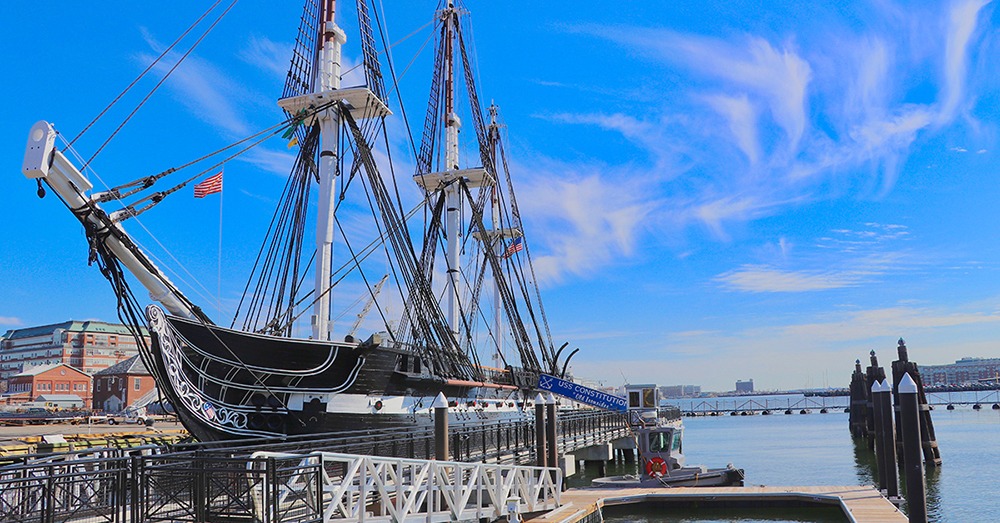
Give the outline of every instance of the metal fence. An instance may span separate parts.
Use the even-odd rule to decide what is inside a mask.
[[[240,446],[231,441],[208,444],[97,450],[20,457],[16,463],[0,466],[0,521],[7,523],[46,523],[69,522],[93,523],[144,522],[292,522],[331,521],[323,500],[330,500],[329,479],[342,475],[342,460],[330,458],[333,453],[395,458],[393,463],[434,458],[433,430],[405,430],[357,431],[317,438],[293,438],[253,441]],[[452,459],[458,462],[488,464],[498,471],[509,465],[534,462],[534,421],[521,422],[457,425],[450,432]],[[558,418],[560,451],[564,453],[629,435],[627,423],[623,415],[597,411],[560,411]],[[322,452],[328,459],[311,462],[302,456]],[[505,476],[512,472],[493,472]]]

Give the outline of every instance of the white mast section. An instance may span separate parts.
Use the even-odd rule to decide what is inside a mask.
[[[303,111],[310,115],[302,123],[310,127],[318,122],[320,129],[319,189],[316,231],[316,265],[314,293],[315,299],[312,318],[312,338],[319,340],[330,340],[333,327],[331,282],[334,248],[336,189],[339,160],[339,146],[342,104],[355,120],[383,117],[392,113],[386,105],[366,86],[341,88],[341,50],[347,36],[335,23],[335,0],[323,0],[322,45],[316,70],[315,92],[279,100],[277,104],[291,114],[296,115]],[[325,108],[313,115],[314,110],[321,107]]]
[[[70,209],[82,209],[88,206],[100,210],[99,206],[84,194],[94,188],[90,182],[54,145],[56,133],[48,122],[38,121],[30,130],[22,171],[28,179],[45,179],[49,185],[63,200]],[[84,218],[96,229],[96,233],[129,272],[133,274],[148,291],[152,299],[159,302],[173,315],[196,320],[196,315],[176,288],[136,245],[134,251],[126,246],[113,234],[104,235],[112,228],[124,236],[128,236],[118,223],[109,223],[100,219],[92,213]]]
[[[444,59],[444,111],[443,115],[445,126],[444,163],[442,172],[419,173],[414,176],[414,181],[429,193],[440,190],[444,191],[446,208],[445,225],[446,240],[445,257],[447,276],[445,280],[446,319],[453,334],[459,339],[461,324],[461,243],[463,231],[461,216],[463,201],[460,180],[472,189],[491,183],[483,166],[459,169],[459,134],[461,122],[455,111],[455,70],[456,10],[452,1],[448,6],[440,15],[443,19]]]
[[[317,214],[316,241],[315,303],[312,325],[313,338],[319,340],[330,340],[333,326],[332,315],[332,291],[330,287],[333,256],[333,243],[335,227],[335,207],[340,119],[339,108],[334,105],[317,114],[320,127],[320,154],[319,169],[320,185]],[[323,36],[319,63],[317,68],[316,94],[339,89],[341,80],[341,49],[346,40],[346,35],[335,23],[335,0],[328,0],[324,5]]]
[[[447,311],[448,322],[453,333],[457,336],[460,330],[461,299],[460,295],[461,271],[460,250],[462,226],[460,222],[460,209],[462,202],[459,183],[451,183],[446,188],[446,227],[447,241],[446,260],[448,277],[446,281]],[[445,89],[445,171],[458,170],[459,152],[458,135],[461,124],[454,107],[455,88],[454,75],[454,6],[450,1],[445,14],[446,34],[445,73],[444,85]]]
[[[498,275],[494,275],[493,282],[494,308],[494,337],[496,341],[496,352],[493,356],[493,367],[501,368],[504,361],[504,334],[502,316],[502,306],[499,286]],[[493,234],[491,239],[494,245],[494,252],[499,258],[505,252],[500,218],[499,183],[494,183],[492,190],[491,203]],[[497,152],[496,147],[498,140],[497,107],[491,103],[489,110],[490,118],[489,137],[493,160],[493,173],[497,172],[496,158]]]

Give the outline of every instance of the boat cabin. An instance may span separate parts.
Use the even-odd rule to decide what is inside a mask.
[[[626,385],[629,421],[636,439],[640,460],[646,470],[646,475],[659,476],[669,475],[670,471],[684,467],[684,460],[682,452],[682,437],[683,429],[678,420],[673,420],[673,409],[661,409],[659,388],[652,384]]]

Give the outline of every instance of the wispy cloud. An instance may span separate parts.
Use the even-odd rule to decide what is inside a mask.
[[[764,266],[745,265],[737,269],[720,275],[714,279],[731,289],[749,292],[805,292],[857,286],[873,273],[869,271],[837,271],[833,270],[823,271],[787,271]]]
[[[959,0],[951,2],[945,43],[943,80],[944,86],[939,115],[939,122],[945,122],[950,121],[959,109],[964,100],[968,57],[968,50],[973,34],[977,27],[979,15],[982,8],[989,3],[989,0]]]
[[[756,293],[789,293],[810,292],[855,287],[870,283],[890,271],[897,273],[908,270],[909,265],[901,262],[904,257],[893,244],[907,238],[910,233],[904,225],[868,223],[863,230],[833,230],[830,235],[819,238],[812,252],[790,256],[790,246],[785,238],[781,239],[778,246],[780,253],[776,262],[760,264],[745,264],[717,276],[713,279],[727,290]],[[763,253],[774,249],[768,248]]]
[[[239,56],[242,60],[280,78],[284,76],[287,72],[292,52],[292,44],[275,42],[265,37],[257,36],[251,36],[245,47],[240,51]]]
[[[19,326],[23,324],[21,319],[17,317],[9,316],[0,316],[0,325],[11,326]]]
[[[567,30],[614,42],[664,71],[665,85],[677,93],[654,104],[645,104],[642,120],[620,112],[611,117],[562,114],[561,121],[617,131],[647,151],[652,161],[648,169],[633,169],[635,178],[674,180],[661,174],[663,167],[675,167],[681,176],[673,186],[671,209],[659,215],[679,223],[701,222],[714,237],[726,240],[728,226],[773,215],[796,205],[841,196],[846,186],[864,198],[882,198],[892,190],[916,139],[959,121],[976,94],[968,92],[969,59],[982,45],[981,19],[985,0],[959,0],[910,13],[884,6],[869,13],[875,19],[860,29],[847,25],[828,24],[829,37],[817,38],[807,34],[770,37],[743,33],[721,38],[651,27],[580,25]],[[680,149],[690,155],[686,163],[661,161]],[[928,92],[913,98],[913,84]]]
[[[760,155],[760,146],[758,142],[757,115],[757,109],[750,101],[746,94],[738,96],[732,96],[718,95],[706,97],[706,102],[728,121],[729,128],[737,145],[747,158],[751,165],[756,164]]]
[[[946,363],[967,355],[989,355],[994,343],[982,344],[975,333],[985,333],[985,339],[991,339],[1000,320],[994,304],[967,304],[949,308],[900,304],[887,307],[840,311],[834,310],[790,320],[759,317],[755,326],[730,330],[699,330],[651,333],[648,339],[660,341],[645,345],[643,352],[615,353],[613,363],[608,362],[609,354],[589,354],[575,360],[573,367],[577,375],[613,377],[623,373],[630,382],[653,382],[668,368],[675,375],[700,376],[699,383],[709,390],[732,390],[735,377],[755,377],[759,388],[768,390],[824,386],[827,379],[837,380],[830,385],[840,384],[843,378],[824,376],[827,369],[843,369],[842,377],[849,375],[852,360],[866,356],[869,350],[892,350],[898,337],[905,337],[912,350],[918,348],[924,356],[921,361],[928,364]],[[740,374],[704,373],[705,366],[713,368],[724,358],[728,369],[740,369]]]
[[[251,126],[235,101],[238,94],[245,91],[243,87],[206,60],[190,55],[172,73],[166,85],[178,93],[177,99],[195,116],[205,122],[222,130],[229,138],[242,137],[250,134]],[[161,75],[166,74],[181,58],[182,54],[172,50],[154,69]],[[162,52],[165,48],[147,29],[142,28],[143,38],[154,52]],[[137,57],[143,64],[152,62],[156,57],[147,53],[142,53]]]
[[[520,204],[524,216],[529,218],[533,237],[545,238],[541,252],[533,251],[535,269],[540,281],[549,283],[560,280],[567,274],[589,276],[592,271],[611,262],[615,256],[631,255],[639,228],[654,205],[630,182],[609,178],[595,172],[571,175],[557,165],[551,165],[547,173],[520,185]]]

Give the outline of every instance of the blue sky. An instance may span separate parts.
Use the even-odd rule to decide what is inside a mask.
[[[555,339],[582,348],[573,365],[578,375],[616,385],[623,381],[698,384],[717,390],[732,389],[736,379],[754,378],[758,389],[846,386],[855,360],[874,348],[889,359],[901,335],[917,363],[940,364],[965,356],[1000,357],[998,110],[1000,106],[998,19],[996,5],[986,2],[725,2],[672,3],[520,2],[469,2],[482,101],[500,104],[520,203]],[[34,184],[18,175],[28,128],[39,119],[51,120],[68,137],[76,134],[201,12],[165,5],[17,2],[6,3],[0,33],[4,104],[0,121],[0,154],[8,174],[8,226],[0,242],[0,329],[87,318],[115,320],[114,299],[96,268],[86,266],[86,243],[76,222],[55,198],[37,199]],[[299,11],[277,3],[245,0],[238,5],[97,159],[94,170],[111,185],[161,171],[272,124]],[[180,197],[141,217],[156,241],[134,224],[126,225],[168,265],[184,260],[175,280],[199,302],[230,308],[240,292],[290,156],[277,141],[226,167],[221,278],[219,282],[219,202]],[[411,58],[427,41],[434,2],[386,2],[387,26],[394,49],[411,126],[420,129],[428,81],[429,47],[411,63]],[[82,154],[91,155],[128,112],[118,108],[75,145]],[[348,63],[360,56],[353,37],[345,51]],[[393,146],[405,151],[401,127],[395,126]]]

